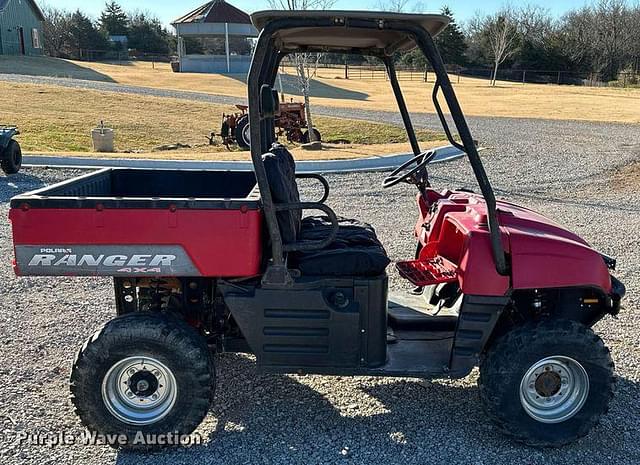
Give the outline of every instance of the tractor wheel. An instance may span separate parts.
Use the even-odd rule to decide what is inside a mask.
[[[533,446],[558,447],[571,442],[587,434],[607,411],[613,393],[614,377],[613,370],[614,366],[608,350],[601,339],[589,328],[577,322],[566,320],[549,320],[535,324],[529,324],[513,330],[495,341],[481,360],[478,384],[481,398],[486,413],[502,432],[520,442]]]
[[[86,342],[77,356],[72,369],[71,380],[72,401],[82,422],[90,431],[103,435],[122,435],[127,440],[111,446],[125,448],[149,449],[162,445],[176,445],[176,436],[191,434],[206,416],[212,401],[215,384],[215,372],[211,355],[205,339],[187,324],[176,318],[150,313],[130,313],[109,321]],[[140,437],[162,439],[165,444],[151,444],[145,441],[140,442]]]
[[[18,173],[21,167],[22,163],[22,154],[21,149],[19,145],[15,140],[11,140],[7,146],[2,154],[1,160],[0,164],[2,169],[7,175],[16,174]]]
[[[302,139],[302,143],[309,143],[310,141],[310,134],[308,130],[303,133]],[[315,135],[316,139],[316,141],[322,141],[321,134],[316,128],[314,128],[312,129]]]
[[[238,146],[243,149],[246,150],[250,149],[250,130],[249,119],[248,115],[244,115],[237,120],[235,130],[235,136]]]

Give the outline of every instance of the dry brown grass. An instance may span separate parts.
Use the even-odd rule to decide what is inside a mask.
[[[19,138],[24,151],[51,154],[74,152],[78,155],[92,155],[90,130],[102,120],[116,131],[116,148],[122,152],[111,156],[168,159],[248,159],[248,154],[241,152],[229,152],[224,146],[209,146],[205,137],[220,121],[220,114],[234,110],[227,106],[173,99],[74,89],[61,86],[5,83],[0,82],[0,94],[12,97],[0,100],[0,122],[18,125],[22,133]],[[328,144],[326,150],[319,152],[305,152],[298,149],[295,153],[302,159],[350,158],[407,151],[407,144],[393,143],[407,139],[401,128],[392,125],[319,117],[316,124],[328,140],[347,139],[355,143],[347,144]],[[428,143],[424,146],[443,145],[444,135],[421,129],[418,134],[421,140]],[[179,143],[191,145],[188,149],[165,151],[152,151],[156,146]]]
[[[640,89],[600,88],[569,86],[525,84],[501,82],[494,88],[488,86],[487,81],[463,77],[459,83],[452,77],[457,94],[466,113],[470,115],[584,120],[640,123]],[[246,87],[241,76],[232,76],[184,73],[180,74],[172,73],[168,64],[156,64],[154,70],[150,63],[139,62],[125,65],[98,63],[68,63],[74,67],[87,68],[118,83],[170,89],[189,90],[245,98]],[[363,109],[397,110],[388,82],[381,80],[344,80],[342,70],[320,70],[319,83],[314,91],[313,103],[329,106]],[[430,97],[433,84],[416,81],[402,81],[410,109],[415,112],[432,112]]]
[[[168,160],[189,160],[204,161],[208,160],[223,161],[250,161],[250,154],[246,151],[214,151],[203,148],[197,151],[189,149],[159,152],[117,153],[73,152],[56,152],[38,153],[39,155],[52,156],[61,155],[79,157],[121,158]],[[349,144],[323,144],[323,150],[319,152],[313,151],[306,151],[299,147],[292,148],[291,152],[297,160],[334,160],[384,156],[401,153],[410,153],[411,149],[408,143],[395,143],[393,144],[373,144],[369,145]],[[428,149],[442,146],[449,143],[445,141],[429,141],[421,143],[421,148]]]

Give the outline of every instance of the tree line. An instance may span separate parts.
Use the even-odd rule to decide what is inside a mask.
[[[499,70],[548,70],[581,73],[595,73],[606,81],[616,80],[621,72],[639,73],[640,69],[640,3],[632,4],[630,0],[594,0],[581,8],[570,11],[557,19],[545,8],[535,4],[520,6],[506,6],[491,14],[478,13],[464,24],[458,24],[450,7],[443,8],[442,13],[453,18],[452,24],[435,40],[447,64],[467,67],[490,68],[494,82]],[[160,20],[152,15],[141,12],[125,12],[117,2],[109,1],[96,21],[79,10],[73,12],[51,7],[45,9],[45,47],[50,56],[82,59],[82,50],[120,50],[123,44],[108,40],[112,36],[127,36],[127,47],[141,53],[168,55],[175,52],[176,42],[175,36],[164,28]],[[421,52],[413,51],[396,57],[403,65],[424,68],[426,64]],[[407,11],[410,0],[380,0],[375,8],[390,11]],[[191,41],[187,45],[191,53],[205,53],[214,47]],[[337,61],[359,61],[352,57],[326,56]],[[316,8],[314,1],[305,0],[303,7]],[[333,0],[324,0],[331,5]]]
[[[436,39],[446,64],[473,67],[491,67],[494,84],[499,69],[520,70],[549,70],[582,73],[595,73],[605,81],[616,80],[621,72],[637,74],[640,70],[640,3],[632,4],[625,0],[596,0],[578,9],[572,10],[557,19],[547,9],[534,3],[518,7],[506,6],[491,14],[477,14],[461,28],[455,21]],[[418,53],[413,52],[398,58],[406,64],[425,66]],[[451,10],[445,7],[442,13],[452,16]]]
[[[81,59],[86,51],[97,51],[105,53],[111,51],[118,51],[130,49],[140,53],[168,55],[175,49],[175,38],[170,32],[166,30],[159,19],[150,14],[141,11],[125,12],[117,2],[111,1],[106,4],[98,19],[94,20],[80,10],[70,11],[49,6],[42,9],[45,17],[44,30],[44,42],[45,50],[50,56],[74,59]],[[123,42],[116,40],[109,40],[115,36],[127,36],[126,46]]]

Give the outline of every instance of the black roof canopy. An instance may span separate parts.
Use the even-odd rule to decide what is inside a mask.
[[[414,41],[403,31],[384,27],[383,24],[402,22],[421,27],[434,37],[447,27],[450,21],[449,17],[437,14],[409,14],[382,12],[323,10],[269,10],[257,12],[251,15],[252,22],[258,30],[262,30],[266,25],[279,20],[308,20],[331,21],[335,26],[328,25],[318,26],[313,25],[281,29],[274,34],[277,46],[282,51],[294,51],[303,49],[316,50],[345,50],[365,52],[376,51],[389,55],[397,51],[406,51],[415,47]],[[374,21],[382,26],[376,29],[349,27],[350,23],[354,24],[359,21]]]

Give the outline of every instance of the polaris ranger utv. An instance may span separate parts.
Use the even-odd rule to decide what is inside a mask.
[[[248,80],[251,152],[255,172],[106,169],[11,199],[10,217],[13,227],[16,274],[27,276],[114,276],[117,315],[88,340],[75,359],[71,377],[72,400],[83,423],[94,432],[127,435],[132,441],[136,434],[189,434],[200,424],[211,406],[216,378],[213,354],[227,351],[253,353],[262,372],[415,377],[465,377],[479,364],[480,399],[490,419],[506,434],[529,445],[560,446],[586,434],[607,410],[615,377],[610,353],[591,327],[603,317],[618,314],[625,287],[611,274],[616,262],[593,249],[583,239],[531,210],[496,199],[433,38],[450,22],[445,16],[339,11],[264,11],[251,16],[260,33]],[[338,217],[327,204],[329,185],[322,176],[295,174],[295,161],[285,147],[275,143],[274,122],[279,99],[273,89],[280,61],[287,54],[302,52],[355,53],[377,57],[384,62],[415,157],[383,179],[384,189],[406,182],[416,187],[418,217],[414,232],[418,252],[407,250],[407,260],[396,263],[394,270],[420,290],[415,294],[388,294],[386,251],[370,225]],[[420,149],[398,81],[392,55],[418,46],[437,74],[432,100],[451,144],[465,151],[481,192],[431,189],[427,168],[435,153]],[[299,200],[298,178],[310,178],[325,188],[321,199],[310,202]],[[442,93],[459,137],[448,127],[438,96]],[[303,217],[304,210],[323,214]]]

